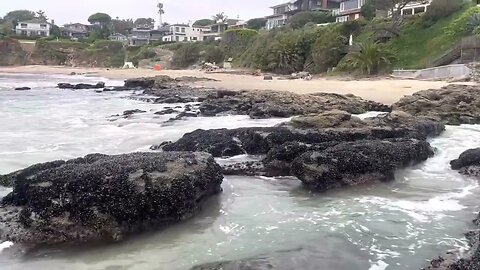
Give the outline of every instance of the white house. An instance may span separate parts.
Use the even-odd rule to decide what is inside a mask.
[[[428,7],[431,5],[432,1],[433,0],[424,0],[422,1],[416,1],[408,3],[401,11],[401,15],[413,15],[417,14],[424,13],[426,12]]]
[[[204,37],[204,33],[208,31],[209,28],[190,26],[186,24],[175,24],[170,26],[170,33],[169,33],[163,37],[163,41],[170,42],[198,41],[203,41]]]
[[[15,31],[17,35],[27,36],[32,37],[45,37],[50,36],[50,32],[52,28],[52,24],[49,23],[45,20],[38,19],[34,19],[32,20],[19,22],[16,27]]]
[[[294,2],[289,2],[282,4],[271,7],[272,10],[273,8],[273,15],[269,16],[266,17],[267,20],[266,27],[269,31],[270,30],[274,28],[282,26],[286,24],[288,19],[289,19],[289,12],[294,11],[296,8],[293,3]]]

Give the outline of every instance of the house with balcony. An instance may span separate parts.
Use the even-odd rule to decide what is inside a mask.
[[[340,7],[338,11],[337,12],[336,22],[344,22],[356,20],[360,18],[361,18],[361,9],[363,5],[365,5],[367,0],[348,0],[340,3]]]
[[[205,33],[209,32],[210,28],[206,27],[201,27],[191,26],[187,24],[175,24],[170,26],[169,32],[161,39],[166,42],[190,42],[203,41]]]
[[[70,24],[65,24],[61,29],[61,33],[63,37],[76,38],[74,39],[84,38],[88,37],[90,29],[89,25],[85,25],[80,23],[72,23]]]
[[[47,20],[38,19],[35,19],[31,20],[18,22],[16,26],[15,31],[16,35],[22,36],[35,37],[46,37],[50,36],[50,33],[53,25],[46,21]]]
[[[423,1],[417,1],[406,3],[408,4],[404,7],[403,7],[401,11],[401,15],[406,15],[404,16],[413,15],[424,13],[428,10],[427,9],[431,4],[433,0],[425,0]]]
[[[286,24],[289,18],[299,12],[304,11],[327,11],[332,13],[336,10],[338,10],[341,0],[294,0],[289,2],[278,5],[271,7],[273,10],[273,15],[267,16],[266,29],[270,30],[277,27],[280,27]]]
[[[286,24],[289,18],[292,11],[296,10],[296,8],[293,2],[289,2],[285,3],[270,7],[273,11],[273,15],[269,16],[266,17],[267,21],[266,25],[266,29],[270,30],[276,28],[276,27],[280,27]]]

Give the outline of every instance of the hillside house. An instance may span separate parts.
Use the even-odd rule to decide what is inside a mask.
[[[366,0],[347,0],[349,1],[344,1],[340,3],[340,7],[338,11],[338,14],[336,18],[336,22],[344,22],[356,20],[360,18],[361,18],[361,10],[362,6],[366,4]]]
[[[52,28],[52,24],[51,24],[45,20],[39,19],[35,19],[26,21],[19,22],[16,26],[15,33],[18,35],[22,36],[35,37],[46,37],[50,36],[50,33]]]
[[[326,11],[333,12],[339,8],[341,0],[295,0],[281,4],[271,7],[273,10],[273,15],[267,16],[266,29],[270,30],[277,27],[280,27],[286,24],[289,18],[299,12],[304,11]]]
[[[63,37],[76,38],[84,38],[88,37],[89,33],[89,27],[90,26],[79,23],[73,23],[69,24],[65,24],[61,29],[61,33]]]

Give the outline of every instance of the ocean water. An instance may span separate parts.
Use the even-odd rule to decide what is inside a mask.
[[[423,163],[398,172],[394,182],[360,186],[318,194],[303,189],[298,180],[292,177],[275,178],[231,176],[225,178],[222,194],[210,200],[196,217],[162,230],[133,237],[121,243],[103,246],[56,249],[52,248],[24,254],[9,243],[0,243],[0,269],[74,269],[110,270],[115,269],[151,269],[182,270],[206,262],[238,259],[288,250],[303,250],[302,254],[320,269],[418,269],[426,265],[427,260],[443,254],[449,250],[464,248],[467,244],[462,234],[473,227],[471,221],[478,212],[480,190],[477,181],[460,175],[449,168],[449,162],[464,151],[480,145],[480,125],[466,125],[457,127],[449,127],[443,135],[430,141],[436,149],[436,156]],[[164,105],[146,103],[130,98],[136,93],[98,93],[88,90],[60,90],[53,87],[59,82],[90,82],[105,81],[109,85],[121,85],[122,82],[76,76],[30,75],[14,75],[0,74],[0,173],[8,173],[36,163],[59,159],[68,159],[92,153],[115,154],[149,150],[149,146],[168,140],[175,140],[196,129],[273,126],[287,119],[252,120],[245,116],[202,117],[172,122],[166,122],[172,115],[160,116],[153,114],[166,106],[174,107],[182,104]],[[116,115],[133,108],[147,111],[128,118]],[[218,161],[229,162],[257,159],[251,156],[240,156]],[[33,87],[32,91],[12,91],[19,86]],[[9,189],[0,187],[0,197],[8,193]]]

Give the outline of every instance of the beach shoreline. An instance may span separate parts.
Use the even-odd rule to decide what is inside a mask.
[[[195,70],[167,70],[157,71],[149,69],[131,69],[127,70],[121,69],[89,68],[78,68],[59,66],[19,66],[15,67],[0,67],[0,73],[43,74],[50,74],[69,75],[73,73],[80,75],[100,77],[115,80],[124,80],[132,78],[166,75],[173,77],[189,76],[202,77],[213,79],[212,81],[204,81],[192,83],[192,86],[220,89],[239,90],[267,90],[288,91],[300,94],[322,93],[353,94],[366,99],[390,105],[394,103],[404,96],[409,95],[422,90],[433,89],[438,89],[451,83],[444,81],[433,81],[411,80],[392,78],[389,77],[359,80],[348,80],[337,78],[315,78],[309,81],[297,80],[263,80],[263,76],[242,75],[223,73],[207,73],[203,71]]]

